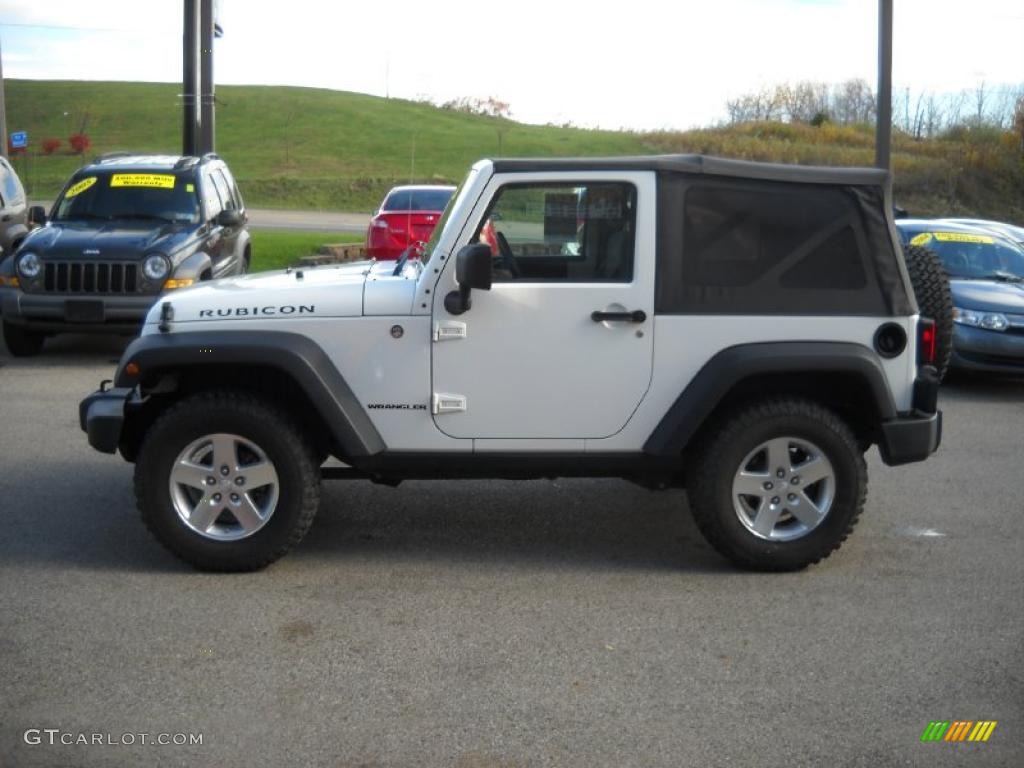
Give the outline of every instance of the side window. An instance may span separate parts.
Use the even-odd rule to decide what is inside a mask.
[[[211,176],[217,189],[221,201],[222,207],[226,210],[232,210],[236,209],[236,202],[232,195],[230,186],[222,173],[219,169],[211,172]]]
[[[15,206],[24,202],[24,192],[14,171],[6,161],[0,161],[0,177],[2,177],[2,183],[0,183],[0,196],[1,194],[4,202],[0,202],[0,206],[10,205]]]
[[[234,201],[236,209],[243,210],[245,206],[239,190],[236,181],[228,168],[226,166],[221,169],[231,193],[232,198]]]
[[[202,198],[207,221],[217,217],[223,209],[223,204],[211,173],[205,170],[202,174]]]
[[[631,282],[633,275],[635,239],[636,191],[632,184],[603,182],[577,185],[510,185],[501,189],[477,232],[476,240],[490,244],[495,260],[494,281]]]
[[[683,205],[683,215],[664,222],[664,227],[682,227],[681,253],[665,257],[680,260],[659,275],[658,302],[661,311],[707,314],[873,314],[885,312],[885,304],[871,263],[867,236],[855,196],[844,188],[780,183],[748,183],[707,181],[687,185]]]

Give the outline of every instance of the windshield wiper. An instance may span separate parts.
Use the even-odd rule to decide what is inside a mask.
[[[985,275],[982,279],[1004,282],[1024,282],[1024,277],[1008,271],[998,270],[990,274]]]
[[[173,220],[158,215],[142,213],[119,213],[110,217],[113,219],[128,219],[151,220],[156,220],[171,223],[173,223]]]
[[[82,219],[87,220],[110,220],[111,217],[88,212],[81,213],[57,217],[53,220],[58,221],[70,221]]]
[[[421,241],[415,241],[402,252],[397,261],[392,276],[400,276],[405,266],[413,252],[419,250],[422,254],[422,249],[425,244]]]

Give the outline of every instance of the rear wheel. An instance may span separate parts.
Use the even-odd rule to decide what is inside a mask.
[[[905,261],[921,315],[930,318],[935,322],[936,336],[936,359],[935,366],[941,379],[947,372],[952,350],[953,326],[953,305],[948,275],[941,261],[935,252],[922,246],[909,245],[904,247]]]
[[[690,503],[696,523],[707,540],[723,555],[742,567],[771,571],[798,570],[825,558],[840,546],[854,526],[865,502],[867,481],[865,463],[852,431],[835,413],[814,402],[797,399],[781,399],[748,406],[730,414],[696,452],[697,460],[688,481]]]
[[[319,501],[319,472],[310,449],[292,419],[276,407],[246,392],[204,392],[173,405],[148,430],[139,452],[135,474],[136,499],[144,521],[159,541],[180,558],[200,568],[219,571],[244,571],[262,568],[277,559],[299,543],[312,523]]]
[[[41,350],[45,340],[45,334],[20,326],[3,322],[3,339],[8,350],[14,357],[27,357],[37,355]]]

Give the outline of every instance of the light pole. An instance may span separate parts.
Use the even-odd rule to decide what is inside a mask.
[[[875,164],[877,168],[890,169],[891,163],[892,85],[892,45],[893,23],[893,0],[879,0],[878,43],[878,72]]]

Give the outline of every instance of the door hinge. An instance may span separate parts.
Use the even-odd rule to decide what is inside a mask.
[[[448,340],[454,340],[465,339],[467,336],[467,325],[463,322],[453,321],[437,322],[434,327],[433,340],[436,342]]]
[[[458,394],[440,393],[434,393],[432,400],[432,411],[434,415],[449,413],[465,412],[467,409],[467,401],[466,397]]]

